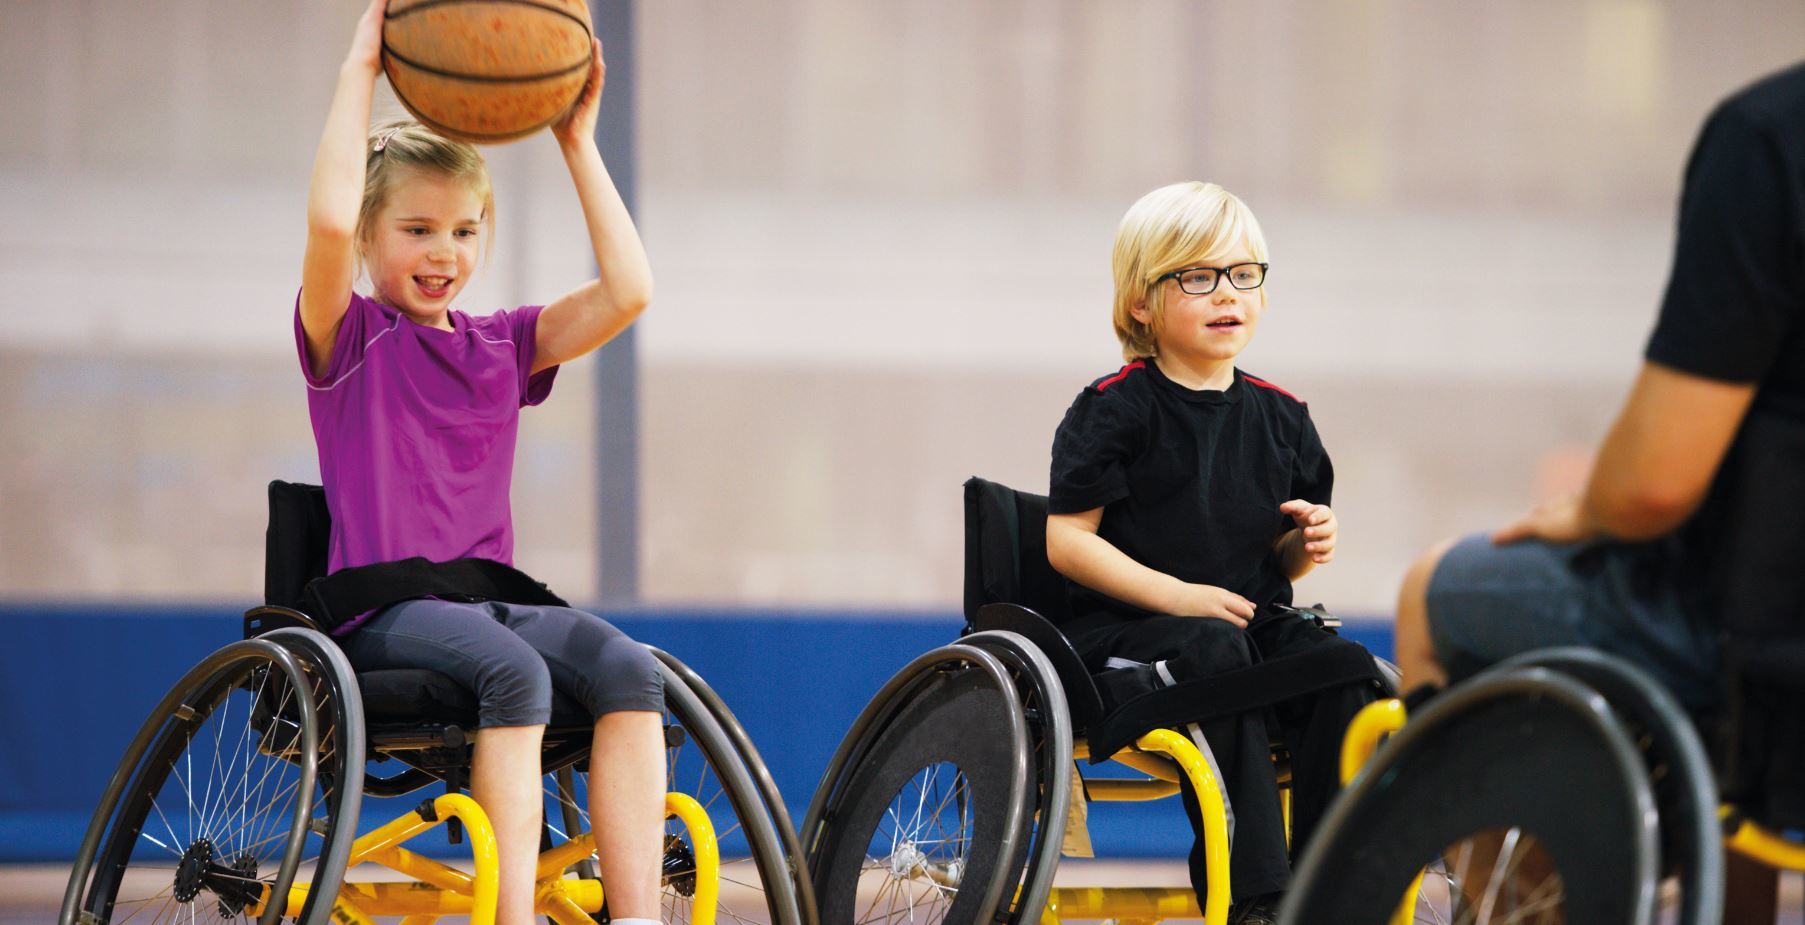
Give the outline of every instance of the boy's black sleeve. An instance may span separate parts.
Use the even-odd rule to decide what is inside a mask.
[[[1319,504],[1330,505],[1334,478],[1333,467],[1306,407],[1302,412],[1302,422],[1298,448],[1296,467],[1293,472],[1290,496]]]
[[[1127,466],[1139,455],[1145,442],[1145,416],[1136,410],[1135,404],[1117,391],[1105,392],[1089,387],[1072,404],[1056,432],[1053,442],[1049,492],[1049,512],[1055,514],[1079,513],[1102,507],[1128,496]]]

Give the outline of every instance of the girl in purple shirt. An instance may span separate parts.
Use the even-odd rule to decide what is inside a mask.
[[[511,565],[513,537],[508,501],[519,410],[548,396],[558,366],[593,350],[631,325],[651,298],[651,274],[638,235],[599,155],[593,136],[605,73],[598,41],[584,95],[551,129],[569,168],[600,270],[598,278],[549,303],[474,317],[450,307],[470,278],[495,218],[486,166],[474,148],[439,137],[415,123],[394,123],[367,134],[387,0],[373,0],[357,26],[316,154],[308,205],[308,236],[294,326],[332,518],[331,570],[419,556],[438,561],[477,556]],[[659,919],[659,866],[665,776],[660,678],[648,652],[593,615],[569,609],[420,599],[391,606],[341,627],[340,641],[356,668],[427,667],[449,674],[477,692],[480,715],[469,788],[494,825],[500,856],[499,924],[529,923],[542,810],[540,746],[554,684],[586,705],[596,720],[589,795],[601,869],[615,923]],[[368,272],[370,295],[352,291],[360,270]]]

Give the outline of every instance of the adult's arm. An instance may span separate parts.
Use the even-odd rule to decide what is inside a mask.
[[[1779,360],[1779,350],[1797,313],[1802,283],[1797,192],[1767,111],[1745,95],[1723,103],[1709,118],[1689,159],[1680,206],[1674,265],[1643,369],[1601,448],[1584,493],[1543,507],[1494,535],[1501,542],[1533,536],[1571,542],[1601,535],[1641,541],[1665,535],[1683,524],[1702,503],[1763,379]]]
[[[1650,361],[1645,363],[1624,406],[1601,447],[1581,502],[1583,515],[1599,532],[1624,540],[1645,540],[1665,535],[1683,524],[1701,504],[1756,393],[1756,384],[1726,382],[1684,372]]]

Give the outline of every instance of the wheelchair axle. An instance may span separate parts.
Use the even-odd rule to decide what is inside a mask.
[[[894,878],[901,880],[924,878],[940,887],[955,890],[959,888],[963,873],[963,860],[956,858],[945,863],[936,864],[912,841],[904,841],[895,848],[889,859],[890,872]]]
[[[218,900],[219,911],[222,916],[233,917],[262,896],[263,884],[257,880],[258,863],[249,853],[242,853],[225,865],[217,862],[215,846],[205,837],[193,842],[182,856],[176,870],[174,885],[174,897],[178,903],[190,903],[204,890],[213,893]]]
[[[695,893],[697,864],[695,856],[688,844],[678,836],[673,834],[666,837],[662,871],[664,882],[684,897],[693,897]]]

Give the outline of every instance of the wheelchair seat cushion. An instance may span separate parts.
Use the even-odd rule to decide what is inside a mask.
[[[357,677],[364,704],[366,721],[372,725],[426,724],[440,723],[475,729],[478,723],[478,706],[474,693],[441,673],[424,669],[381,669],[357,673]],[[579,726],[593,723],[594,719],[574,699],[554,688],[551,726]]]

